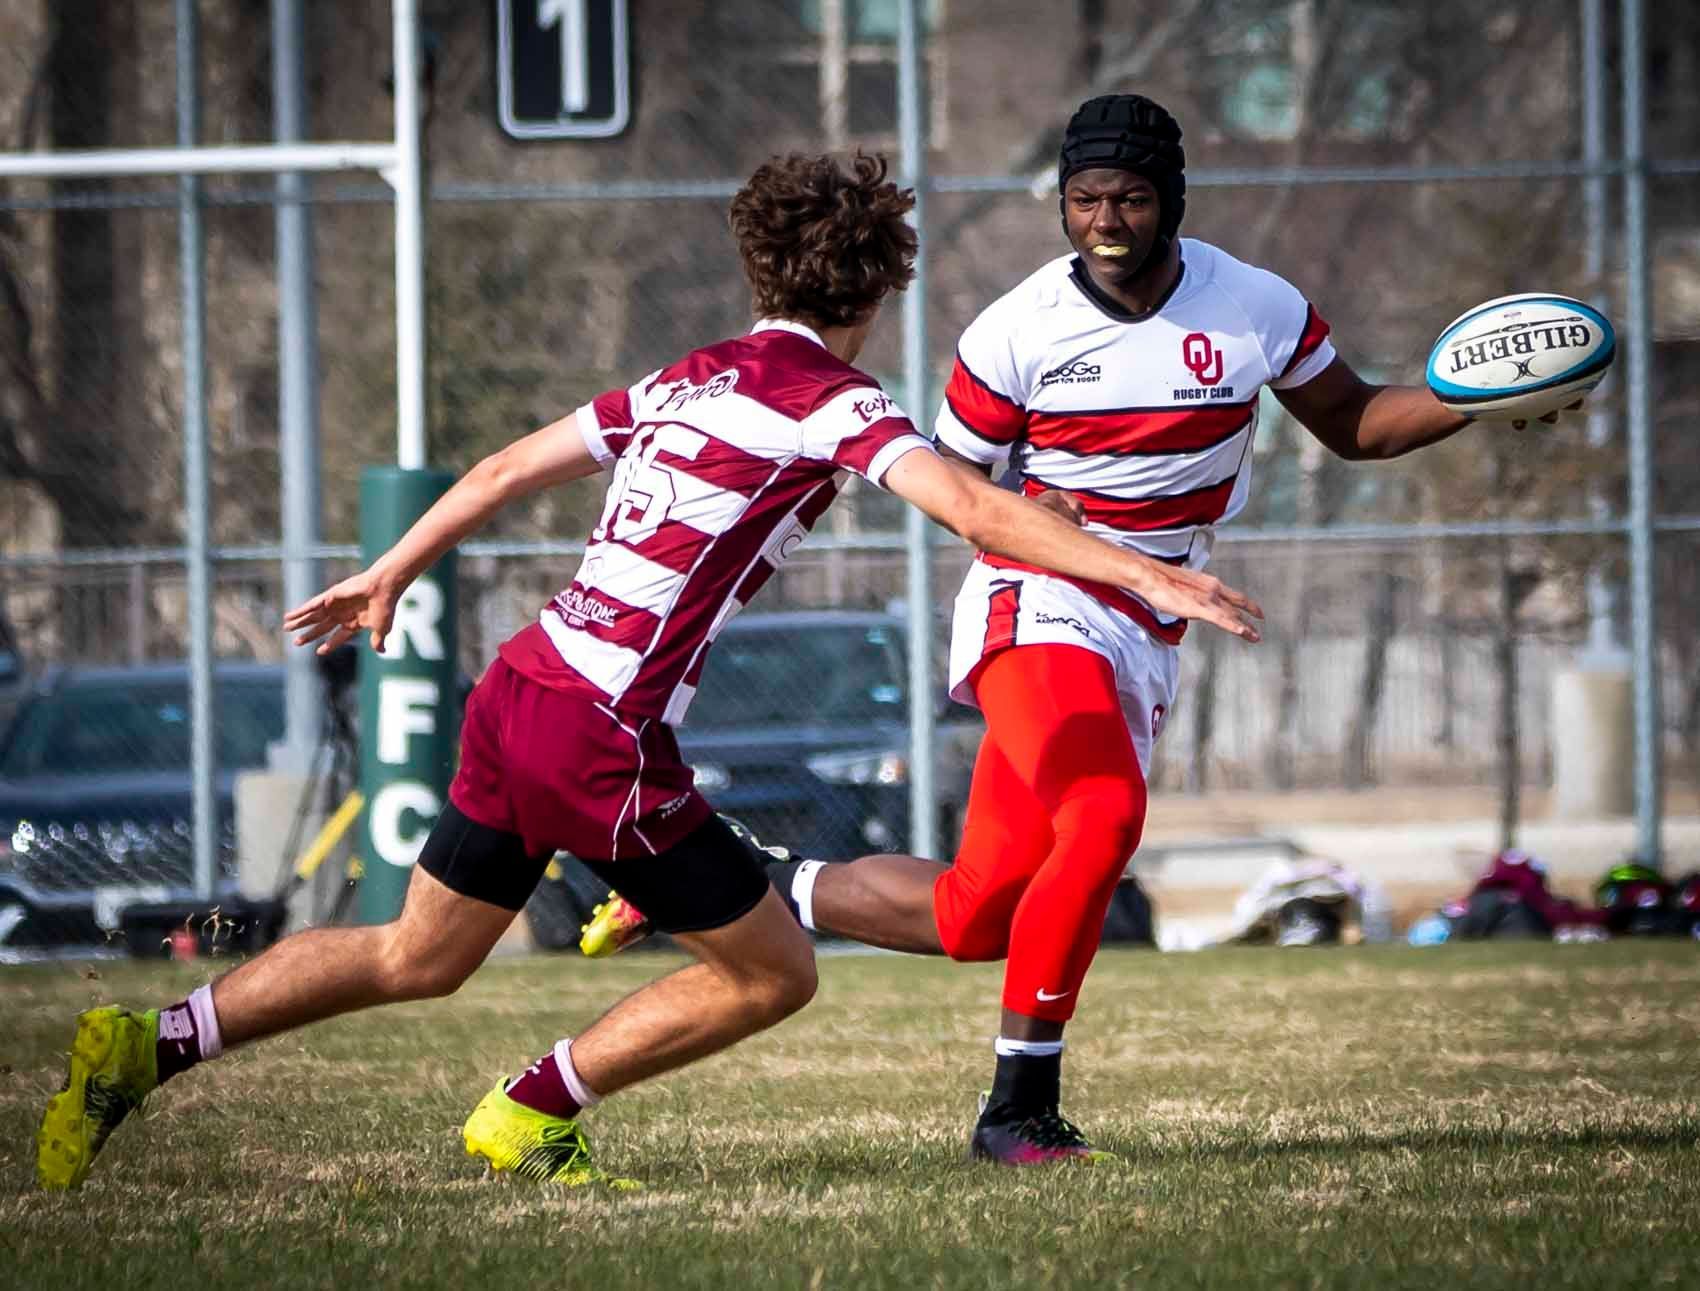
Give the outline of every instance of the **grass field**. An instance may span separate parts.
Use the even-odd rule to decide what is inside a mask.
[[[242,1051],[179,1080],[116,1136],[81,1194],[32,1191],[33,1131],[41,1102],[58,1085],[70,1014],[97,1001],[154,1003],[180,996],[204,975],[193,966],[65,965],[0,970],[0,1286],[172,1291],[301,1287],[1047,1287],[1700,1287],[1700,947],[1642,944],[1218,951],[1189,956],[1106,950],[1093,970],[1065,1062],[1066,1110],[1121,1161],[1104,1167],[1006,1171],[962,1161],[976,1091],[988,1080],[999,970],[896,957],[827,957],[819,999],[799,1017],[728,1055],[612,1099],[587,1118],[603,1165],[646,1182],[641,1193],[549,1190],[482,1176],[458,1142],[461,1119],[491,1083],[673,960],[637,955],[606,963],[528,958],[490,964],[454,999],[359,1016]]]

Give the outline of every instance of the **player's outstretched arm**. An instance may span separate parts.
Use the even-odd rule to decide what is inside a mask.
[[[601,467],[585,443],[574,415],[570,414],[481,460],[438,499],[401,539],[369,567],[289,611],[282,621],[298,646],[318,641],[317,653],[325,654],[365,630],[374,650],[381,651],[393,620],[396,605],[409,583],[455,545],[489,521],[503,506],[550,486],[593,474]]]
[[[1251,642],[1261,640],[1256,621],[1262,618],[1261,608],[1249,597],[1203,572],[1174,567],[1100,540],[1047,509],[996,486],[976,472],[919,447],[903,455],[884,475],[885,487],[979,549],[1073,576],[1126,588],[1160,612],[1204,621]]]
[[[1396,457],[1445,439],[1470,423],[1469,419],[1450,411],[1424,386],[1377,385],[1363,381],[1347,362],[1338,358],[1312,380],[1294,388],[1274,391],[1286,409],[1315,437],[1338,456],[1348,460],[1380,460]]]

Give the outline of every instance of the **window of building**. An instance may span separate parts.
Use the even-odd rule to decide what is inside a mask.
[[[1211,51],[1220,91],[1220,121],[1231,135],[1277,142],[1295,138],[1300,130],[1300,96],[1308,84],[1316,116],[1308,126],[1312,132],[1337,138],[1360,139],[1383,137],[1394,131],[1401,9],[1379,0],[1327,10],[1328,31],[1318,29],[1314,5],[1271,0],[1254,6],[1258,13],[1238,28],[1236,39]]]
[[[777,50],[778,76],[777,96],[793,102],[812,102],[827,149],[838,150],[854,146],[891,150],[898,146],[898,60],[899,0],[790,0],[793,15],[806,40]],[[948,124],[942,42],[923,42],[921,97],[929,142],[934,148],[947,142]],[[946,0],[924,0],[920,10],[924,33],[936,31],[942,21]]]

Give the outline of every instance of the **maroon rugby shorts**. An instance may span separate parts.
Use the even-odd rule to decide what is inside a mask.
[[[665,853],[710,818],[713,809],[694,787],[693,771],[682,760],[672,728],[657,719],[620,714],[598,701],[534,683],[497,658],[468,698],[462,729],[462,762],[449,790],[450,801],[470,820],[518,835],[532,856],[562,849],[585,861],[627,860]]]

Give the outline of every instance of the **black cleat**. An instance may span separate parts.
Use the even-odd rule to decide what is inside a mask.
[[[1066,1161],[1097,1162],[1115,1160],[1114,1154],[1092,1148],[1082,1133],[1054,1107],[1034,1112],[1019,1110],[1007,1104],[990,1104],[983,1095],[981,1111],[969,1145],[969,1158],[1011,1166],[1035,1165]]]

